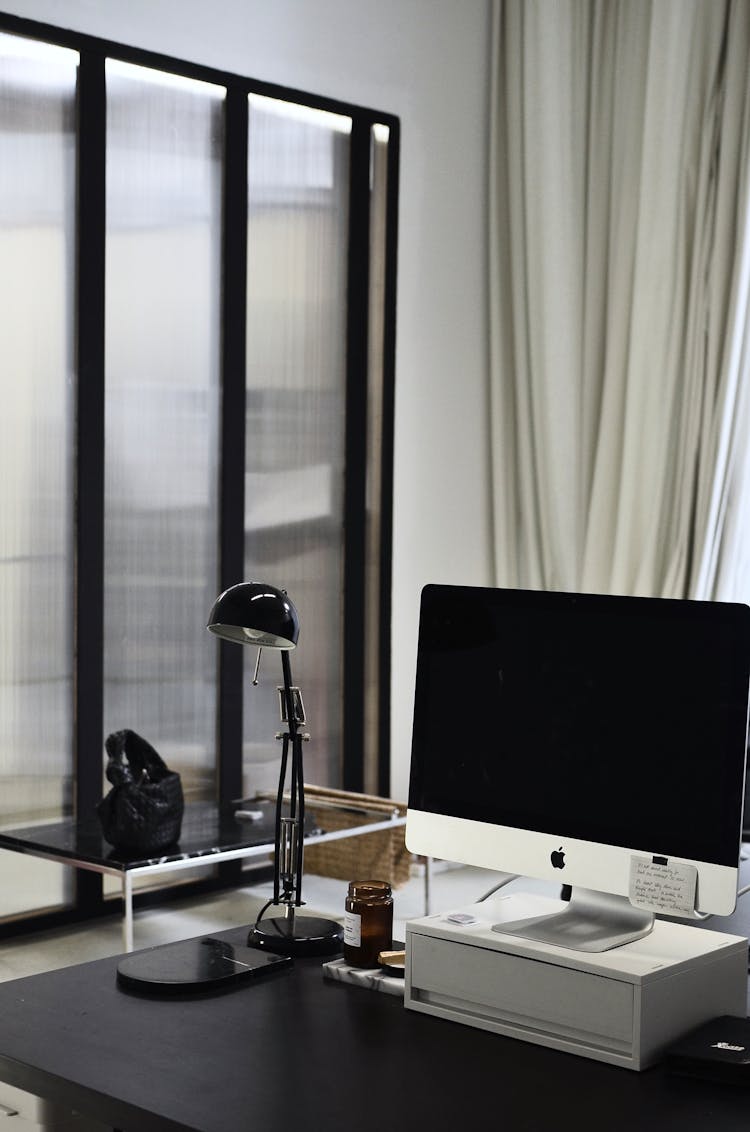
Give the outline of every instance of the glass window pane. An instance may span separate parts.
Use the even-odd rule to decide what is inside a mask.
[[[350,119],[286,102],[252,95],[249,99],[246,510],[246,580],[266,581],[287,590],[298,610],[301,624],[299,646],[291,656],[294,680],[302,689],[311,739],[304,749],[306,780],[324,785],[340,785],[341,750],[343,519],[345,400],[346,257],[348,242],[348,180]],[[280,751],[272,738],[279,727],[275,688],[281,677],[280,659],[270,651],[263,654],[259,688],[245,680],[244,743],[245,791],[272,788],[278,778]],[[246,666],[255,662],[253,650],[246,650]]]
[[[187,799],[214,795],[215,679],[216,649],[205,629],[206,617],[217,591],[217,533],[221,207],[224,89],[108,60],[107,65],[107,168],[105,500],[105,732],[131,727],[152,743],[171,767],[181,773]]]
[[[3,403],[0,418],[0,674],[0,822],[6,826],[54,820],[70,812],[72,803],[72,642],[73,604],[72,503],[74,394],[73,327],[76,53],[8,35],[0,35],[0,333],[3,345]],[[32,870],[26,872],[36,878],[34,886],[4,880],[0,885],[0,916],[60,902],[67,896],[61,870]],[[24,873],[15,855],[12,864],[2,864],[11,873]]]

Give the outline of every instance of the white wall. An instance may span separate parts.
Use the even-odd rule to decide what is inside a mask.
[[[431,580],[491,584],[485,378],[486,358],[485,234],[489,0],[213,0],[0,0],[3,11],[397,114],[402,127],[396,388],[392,670],[392,794],[404,798],[407,791],[418,605],[420,587]]]

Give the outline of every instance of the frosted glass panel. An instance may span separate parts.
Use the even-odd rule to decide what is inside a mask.
[[[204,626],[217,590],[217,535],[221,193],[224,89],[107,61],[107,168],[105,503],[105,732],[128,726],[143,735],[182,776],[187,799],[214,796],[215,677],[216,650]]]
[[[267,98],[249,96],[249,160],[246,495],[246,580],[267,581],[287,590],[300,613],[300,645],[291,655],[293,675],[303,694],[312,741],[304,746],[306,780],[324,785],[340,785],[341,743],[344,429],[345,425],[346,252],[348,243],[348,180],[350,119]],[[275,688],[282,675],[278,655],[268,651],[263,656],[259,687],[245,680],[244,765],[246,791],[272,788],[278,777],[280,749],[273,737],[279,726]],[[246,668],[254,663],[254,650],[246,649]]]
[[[73,331],[76,53],[0,34],[0,337],[2,341],[2,410],[0,414],[0,821],[4,825],[56,819],[72,810],[73,450],[74,386]],[[4,898],[0,914],[60,901],[66,896],[60,873],[48,874],[49,886],[33,895],[0,881]]]

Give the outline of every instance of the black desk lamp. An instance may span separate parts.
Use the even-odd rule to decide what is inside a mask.
[[[296,911],[303,903],[301,892],[303,869],[303,836],[305,813],[302,744],[309,736],[298,729],[307,722],[300,690],[292,682],[289,652],[296,647],[299,634],[299,619],[295,606],[284,591],[265,583],[245,582],[231,587],[218,597],[210,613],[207,629],[223,639],[246,645],[255,645],[259,649],[253,683],[257,683],[261,649],[269,648],[281,651],[283,685],[279,689],[281,719],[288,729],[277,735],[283,742],[276,808],[273,898],[261,911],[249,934],[247,944],[285,955],[320,955],[337,953],[343,946],[343,928],[339,922],[317,917],[297,915]],[[290,802],[288,817],[284,813],[284,795],[291,749]],[[284,908],[284,916],[260,919],[270,905]]]
[[[284,591],[263,583],[239,583],[219,595],[211,611],[207,628],[222,639],[260,648],[273,648],[281,651],[283,686],[279,688],[282,721],[288,729],[277,736],[283,743],[275,819],[274,898],[264,906],[250,930],[245,948],[210,936],[163,945],[127,956],[118,965],[117,978],[119,986],[141,993],[164,995],[210,990],[243,983],[289,964],[292,956],[335,954],[343,949],[343,927],[339,922],[317,917],[296,915],[296,909],[303,904],[301,893],[303,861],[304,795],[302,740],[309,737],[300,733],[298,725],[306,722],[300,690],[293,686],[288,652],[296,646],[300,623],[295,607]],[[284,791],[291,748],[291,798],[288,815],[284,815]],[[283,906],[284,916],[261,919],[270,905]]]

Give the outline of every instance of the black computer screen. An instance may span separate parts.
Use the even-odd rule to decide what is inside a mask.
[[[742,805],[747,725],[750,609],[738,604],[429,585],[422,593],[416,679],[409,807],[496,824],[727,865],[737,864]]]

